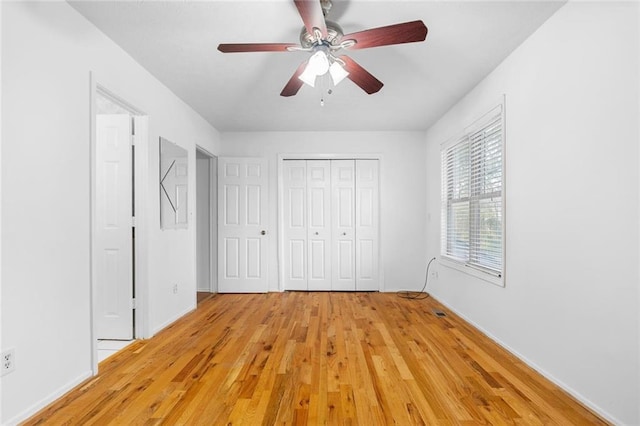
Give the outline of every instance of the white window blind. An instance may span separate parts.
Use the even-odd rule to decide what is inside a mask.
[[[463,136],[442,149],[442,231],[441,254],[450,259],[498,276],[502,275],[503,265],[503,112],[501,104],[468,129]]]

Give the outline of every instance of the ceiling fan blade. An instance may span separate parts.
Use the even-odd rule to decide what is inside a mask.
[[[341,56],[338,58],[345,62],[345,70],[349,72],[348,78],[365,91],[366,93],[371,94],[378,92],[383,87],[383,83],[372,75],[348,56]]]
[[[289,97],[297,94],[297,93],[304,83],[298,78],[302,73],[304,71],[308,61],[303,61],[299,66],[291,78],[285,86],[282,91],[280,95],[285,97]]]
[[[327,30],[324,16],[320,2],[320,0],[294,0],[294,2],[309,34],[314,35],[313,28],[318,28],[322,34],[323,39],[327,36]]]
[[[251,52],[287,52],[289,47],[298,47],[298,44],[286,43],[240,43],[238,44],[221,44],[218,46],[218,50],[224,53]]]
[[[347,40],[353,40],[357,43],[348,49],[359,49],[398,44],[425,41],[428,29],[421,20],[420,20],[365,30],[345,35],[341,39],[343,42]]]

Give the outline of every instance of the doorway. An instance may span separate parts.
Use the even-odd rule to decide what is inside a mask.
[[[98,342],[113,341],[129,342],[135,338],[145,337],[146,325],[143,306],[145,290],[143,284],[146,265],[142,249],[146,240],[145,213],[147,161],[147,118],[138,110],[95,82],[92,77],[92,117],[91,204],[91,287],[93,371],[97,375],[98,363],[102,358],[104,345]]]
[[[197,146],[196,151],[196,274],[198,301],[208,293],[218,293],[217,274],[217,157]]]

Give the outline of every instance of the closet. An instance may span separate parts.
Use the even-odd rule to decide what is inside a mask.
[[[372,159],[324,160],[284,160],[282,170],[282,213],[283,234],[282,261],[284,290],[332,291],[379,291],[379,161]]]

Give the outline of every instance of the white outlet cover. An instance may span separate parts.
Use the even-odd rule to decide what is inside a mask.
[[[0,376],[3,376],[15,370],[15,349],[12,348],[2,352],[0,356],[0,362],[1,360],[0,369]]]

